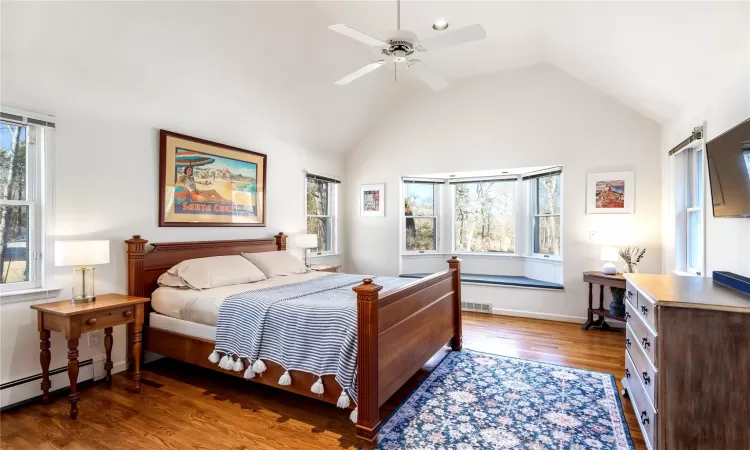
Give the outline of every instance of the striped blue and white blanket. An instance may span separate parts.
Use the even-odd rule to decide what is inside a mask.
[[[343,388],[338,406],[345,408],[349,406],[348,392],[356,404],[357,334],[357,319],[356,294],[351,289],[368,276],[345,274],[333,274],[311,280],[245,292],[228,297],[221,305],[218,317],[215,350],[208,359],[228,370],[245,371],[245,378],[251,378],[266,371],[266,367],[262,360],[272,361],[282,366],[287,370],[307,372],[318,376],[333,375]],[[386,277],[376,277],[375,282],[384,287],[383,291],[407,284],[414,280]],[[314,393],[323,394],[323,383],[319,380],[310,388]],[[291,384],[291,379],[287,372],[278,380],[281,385]],[[239,359],[233,361],[235,354]]]

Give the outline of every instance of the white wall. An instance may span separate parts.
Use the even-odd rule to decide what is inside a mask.
[[[705,122],[705,140],[709,141],[750,117],[750,30],[748,30],[744,53],[748,57],[736,61],[736,65],[721,68],[722,75],[716,84],[704,86],[697,90],[689,103],[684,106],[678,116],[662,127],[660,156],[662,173],[663,253],[663,267],[666,272],[675,268],[675,237],[674,200],[670,194],[670,187],[673,182],[670,178],[669,168],[668,151],[688,136],[696,126],[700,126]],[[710,205],[712,204],[709,180],[706,174],[705,184],[704,203],[708,208],[706,212],[706,275],[711,276],[713,270],[729,271],[750,277],[750,218],[714,218]]]
[[[303,169],[345,179],[343,159],[318,147],[326,139],[314,139],[313,146],[302,145],[309,121],[294,108],[299,92],[284,96],[283,77],[268,73],[262,58],[253,61],[251,52],[264,45],[262,38],[268,27],[257,21],[232,29],[244,31],[236,35],[218,33],[228,20],[252,20],[246,4],[223,4],[220,9],[209,5],[161,4],[152,7],[139,2],[134,8],[120,4],[67,3],[45,4],[2,4],[2,66],[0,92],[3,105],[56,115],[55,237],[71,239],[107,239],[111,241],[111,263],[96,269],[97,292],[126,292],[126,257],[124,240],[136,233],[153,242],[271,237],[280,231],[291,234],[305,231]],[[161,128],[268,154],[267,193],[267,227],[257,228],[158,228],[158,202],[159,132]],[[39,344],[35,317],[28,302],[2,305],[0,379],[5,382],[39,373]],[[69,298],[73,268],[53,268],[50,285],[62,287],[62,298]],[[52,333],[52,369],[67,363],[64,339]],[[119,326],[115,333],[114,361],[117,369],[125,359],[125,330]],[[306,20],[300,5],[280,5],[275,13]],[[80,341],[80,360],[101,354],[104,346],[88,347],[85,336]],[[3,405],[21,400],[25,394],[9,395],[4,390]],[[241,46],[248,50],[244,60],[236,59]],[[213,49],[206,44],[206,35],[215,40]],[[280,78],[280,83],[270,86],[270,76]],[[200,25],[201,33],[185,32]],[[245,70],[249,60],[254,64],[252,70]]]
[[[661,263],[660,196],[655,194],[659,189],[659,125],[609,97],[549,65],[540,65],[456,82],[438,95],[417,88],[389,112],[350,155],[347,161],[349,211],[358,211],[360,184],[386,183],[386,216],[382,218],[362,217],[355,212],[349,215],[347,262],[349,269],[359,273],[398,274],[400,260],[399,239],[400,197],[399,178],[404,175],[556,165],[563,165],[563,198],[564,292],[548,295],[535,290],[531,296],[518,289],[496,291],[490,297],[495,308],[529,314],[549,314],[549,318],[571,319],[585,316],[587,289],[581,279],[581,272],[600,268],[599,245],[589,241],[589,231],[612,227],[632,229],[633,243],[649,249],[641,268],[642,272],[659,272]],[[635,170],[636,185],[635,215],[585,215],[585,193],[586,171]],[[533,297],[538,301],[524,301],[521,296]]]

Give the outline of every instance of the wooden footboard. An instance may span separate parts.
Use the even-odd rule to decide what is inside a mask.
[[[353,289],[358,295],[358,408],[357,435],[368,440],[375,440],[380,426],[379,407],[408,380],[443,346],[449,342],[454,351],[462,348],[460,274],[460,260],[454,257],[448,261],[449,269],[380,296],[379,291],[383,288],[369,279]]]

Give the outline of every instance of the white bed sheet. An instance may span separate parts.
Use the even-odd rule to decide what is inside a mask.
[[[327,276],[331,273],[312,271],[304,274],[276,277],[253,283],[235,285],[203,290],[189,290],[170,287],[159,287],[152,295],[151,306],[158,313],[173,318],[209,326],[216,327],[220,306],[227,297],[242,292],[310,280],[323,276]]]

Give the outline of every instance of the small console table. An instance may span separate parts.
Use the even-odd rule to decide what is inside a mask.
[[[603,329],[609,329],[609,325],[604,321],[607,318],[625,323],[625,317],[619,315],[611,314],[609,309],[605,309],[603,304],[604,298],[604,286],[626,289],[626,280],[622,274],[608,275],[600,271],[583,272],[583,281],[588,283],[588,306],[587,321],[583,324],[582,329],[587,331],[591,326],[600,327]],[[593,306],[593,284],[597,284],[600,286],[599,299],[599,307],[595,309]],[[599,317],[594,321],[594,315]]]

